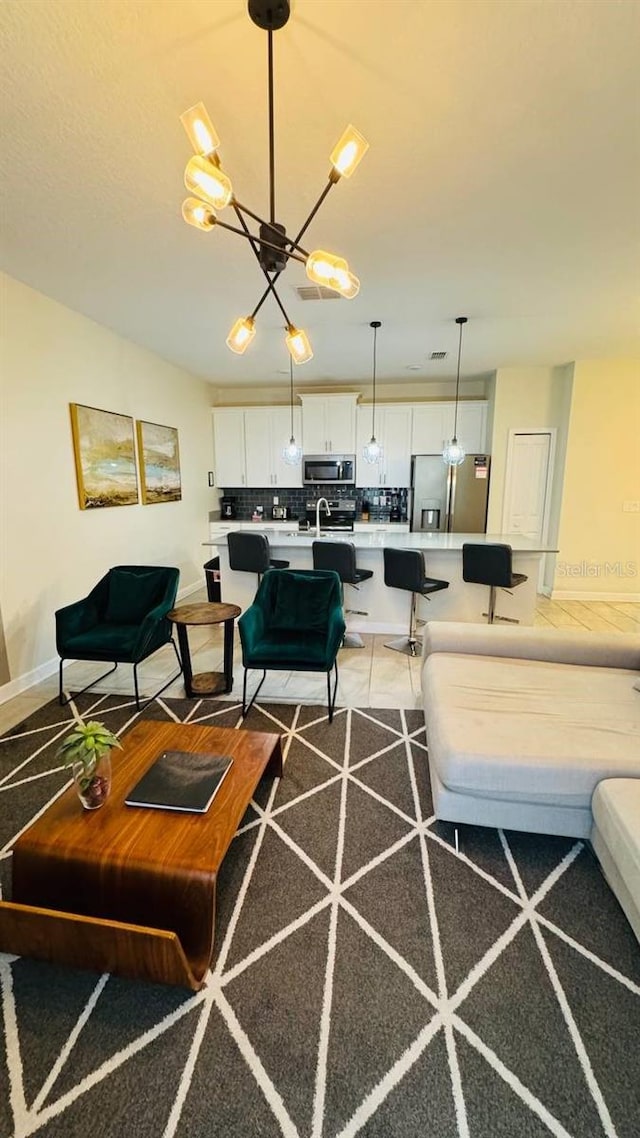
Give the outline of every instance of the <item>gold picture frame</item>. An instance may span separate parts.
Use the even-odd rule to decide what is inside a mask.
[[[80,404],[69,403],[79,503],[81,510],[138,504],[139,499],[133,423],[133,417]]]
[[[146,421],[136,420],[136,428],[142,502],[146,505],[180,501],[182,497],[178,429]]]

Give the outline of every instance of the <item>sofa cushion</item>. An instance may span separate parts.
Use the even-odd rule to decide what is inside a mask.
[[[593,795],[592,808],[595,824],[636,907],[640,912],[640,777],[632,779],[606,779],[599,783]]]
[[[441,782],[452,791],[510,801],[588,807],[596,784],[606,777],[640,776],[640,702],[632,688],[633,673],[623,669],[551,663],[531,660],[435,653],[425,661],[423,680],[430,760],[435,763]]]

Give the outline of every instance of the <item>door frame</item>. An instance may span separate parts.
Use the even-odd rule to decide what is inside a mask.
[[[506,533],[508,506],[507,488],[511,485],[514,443],[516,435],[550,435],[550,444],[547,471],[545,483],[545,498],[543,512],[541,540],[543,544],[547,544],[550,521],[551,501],[556,452],[557,428],[553,427],[538,427],[526,428],[510,428],[508,432],[507,453],[506,458],[501,532]],[[544,592],[544,581],[547,558],[548,554],[543,554],[540,563],[537,586],[537,593]]]

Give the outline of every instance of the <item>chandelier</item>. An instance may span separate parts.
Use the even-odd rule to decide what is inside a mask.
[[[328,288],[349,300],[358,294],[360,283],[343,258],[321,249],[309,252],[300,244],[309,226],[332,187],[343,177],[347,178],[352,175],[370,145],[354,126],[348,126],[330,155],[331,170],[322,193],[295,237],[288,236],[285,226],[276,221],[275,190],[275,147],[273,69],[273,32],[287,24],[290,13],[290,0],[248,0],[248,13],[254,23],[267,32],[268,44],[269,198],[269,220],[264,219],[239,201],[235,196],[230,178],[222,168],[219,153],[220,141],[204,105],[200,102],[179,116],[196,153],[186,165],[184,182],[191,195],[182,205],[182,215],[186,222],[203,231],[218,227],[234,233],[248,241],[267,283],[267,287],[250,314],[235,321],[226,342],[229,348],[239,354],[244,353],[255,336],[255,318],[271,293],[284,318],[286,344],[294,363],[299,364],[309,361],[313,354],[307,334],[292,323],[274,286],[291,259],[304,264],[308,278],[316,284]],[[219,219],[217,212],[229,206],[233,209],[239,225],[232,225]],[[248,218],[258,226],[258,233],[251,232]]]
[[[362,454],[365,461],[371,464],[377,464],[382,460],[383,454],[383,449],[381,444],[376,440],[375,433],[376,389],[376,356],[377,334],[378,330],[381,326],[381,321],[371,321],[370,326],[373,330],[373,364],[372,371],[373,389],[372,412],[372,431],[371,438],[368,443],[364,446]]]
[[[451,466],[456,466],[461,465],[465,458],[466,454],[464,449],[457,439],[457,425],[459,401],[460,366],[461,356],[462,334],[464,324],[468,321],[468,317],[456,317],[456,322],[459,326],[459,337],[456,386],[454,428],[452,439],[446,443],[443,449],[442,457],[445,464]]]

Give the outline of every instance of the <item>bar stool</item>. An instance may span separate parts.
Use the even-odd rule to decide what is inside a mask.
[[[349,542],[327,541],[322,540],[312,542],[313,570],[333,570],[337,572],[343,585],[346,584],[358,590],[361,583],[373,577],[373,570],[357,569],[355,546]],[[346,631],[342,643],[342,647],[349,648],[364,648],[364,642],[359,634]],[[348,608],[344,608],[345,615],[368,615],[367,611]]]
[[[415,635],[415,627],[416,599],[418,594],[429,600],[428,594],[449,588],[449,582],[427,577],[423,552],[419,550],[384,548],[384,581],[387,586],[412,592],[409,633],[408,637],[401,637],[384,645],[386,647],[414,657],[422,651],[422,640]]]
[[[257,573],[259,584],[264,573],[270,568],[285,569],[289,567],[289,561],[270,558],[270,546],[266,534],[259,532],[233,531],[227,535],[229,563],[231,570]]]
[[[487,616],[489,625],[498,621],[519,624],[517,619],[500,616],[495,613],[496,588],[500,587],[508,591],[527,581],[527,575],[512,573],[512,548],[507,544],[484,544],[464,543],[462,547],[463,557],[463,578],[464,582],[481,584],[490,586],[488,612],[481,614]]]

